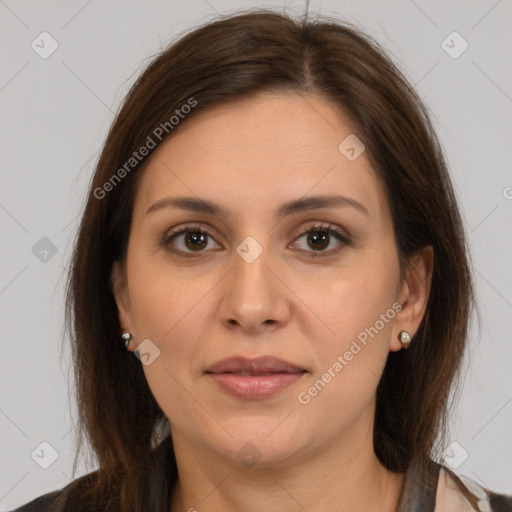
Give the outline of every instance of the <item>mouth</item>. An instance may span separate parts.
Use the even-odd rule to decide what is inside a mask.
[[[205,372],[223,391],[240,399],[254,400],[267,398],[290,386],[300,380],[307,370],[299,366],[275,357],[262,356],[252,360],[241,357],[236,357],[225,359],[214,364]]]

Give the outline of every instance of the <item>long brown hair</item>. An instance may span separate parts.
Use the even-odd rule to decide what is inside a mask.
[[[125,350],[120,338],[121,328],[110,282],[112,263],[125,259],[137,178],[155,147],[136,163],[127,164],[135,151],[148,144],[150,134],[156,146],[205,109],[264,91],[319,94],[345,110],[366,146],[366,154],[383,185],[389,201],[402,271],[410,257],[429,244],[435,252],[431,291],[424,319],[409,350],[390,353],[378,388],[373,447],[382,464],[392,471],[405,471],[411,460],[435,457],[436,439],[444,439],[451,388],[461,364],[473,302],[473,289],[462,222],[443,154],[426,109],[417,94],[377,42],[348,23],[326,17],[296,20],[286,15],[267,10],[255,10],[217,19],[189,32],[155,57],[131,88],[112,125],[97,164],[75,246],[67,293],[67,319],[72,341],[79,420],[78,425],[77,458],[84,438],[88,440],[100,465],[95,477],[79,488],[81,503],[119,500],[122,511],[143,510],[145,478],[152,450],[160,440],[160,428],[167,420],[148,387],[140,362]],[[190,103],[195,103],[173,128],[168,124],[172,115]],[[155,128],[166,125],[165,137],[154,137]],[[178,478],[174,467],[170,480]]]

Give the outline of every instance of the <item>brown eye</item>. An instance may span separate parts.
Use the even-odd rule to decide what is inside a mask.
[[[330,238],[330,234],[325,231],[310,231],[308,234],[307,241],[311,248],[318,250],[322,250],[326,248],[329,244]]]
[[[207,249],[216,249],[220,247],[206,230],[188,226],[178,230],[174,230],[166,234],[163,240],[163,245],[167,247],[174,252],[181,253],[203,252]]]
[[[207,239],[208,235],[204,233],[200,232],[188,232],[185,236],[184,242],[187,248],[194,250],[199,250],[204,249],[207,245]]]
[[[327,225],[313,226],[300,236],[295,243],[295,247],[313,257],[330,256],[341,250],[344,246],[349,245],[349,239],[335,226],[329,224]],[[300,240],[305,237],[305,243],[300,243]],[[329,249],[325,250],[329,247],[335,245]]]

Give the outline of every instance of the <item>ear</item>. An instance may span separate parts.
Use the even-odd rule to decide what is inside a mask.
[[[135,339],[134,326],[131,310],[131,306],[127,283],[125,266],[117,261],[113,264],[110,278],[112,291],[117,305],[119,321],[122,329],[125,329],[131,333]]]
[[[403,330],[408,332],[412,339],[418,330],[426,310],[431,287],[434,257],[434,252],[432,246],[427,246],[411,257],[407,263],[404,277],[400,286],[398,300],[403,308],[397,313],[392,332],[392,337],[390,343],[390,351],[397,351],[403,348],[402,344],[398,339],[399,332]]]

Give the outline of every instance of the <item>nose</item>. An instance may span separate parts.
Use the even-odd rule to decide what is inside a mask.
[[[247,261],[237,253],[234,253],[234,267],[223,282],[221,291],[222,295],[219,308],[220,319],[224,326],[230,330],[238,329],[248,334],[265,334],[281,328],[289,321],[290,315],[289,299],[286,288],[278,277],[279,272],[267,248],[252,262]]]

